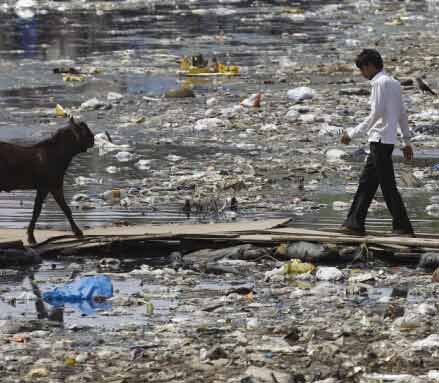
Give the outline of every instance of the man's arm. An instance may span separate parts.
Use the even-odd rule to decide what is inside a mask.
[[[411,133],[408,126],[408,118],[406,109],[403,103],[401,106],[401,111],[399,119],[399,124],[403,137],[403,141],[405,145],[410,145],[411,137]]]
[[[378,83],[373,85],[372,89],[371,100],[371,111],[368,117],[361,123],[355,127],[346,130],[348,136],[351,138],[358,135],[368,129],[372,128],[375,123],[382,117],[384,110],[384,86]]]
[[[403,154],[405,159],[408,160],[412,160],[413,158],[413,150],[410,143],[411,137],[411,133],[408,126],[408,118],[406,109],[401,99],[401,111],[399,119],[399,125],[403,136],[404,146],[402,149]]]

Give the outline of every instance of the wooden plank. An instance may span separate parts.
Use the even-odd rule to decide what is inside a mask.
[[[324,243],[356,244],[391,245],[410,247],[426,247],[434,249],[439,249],[439,240],[437,239],[418,238],[398,237],[375,237],[371,236],[361,237],[347,236],[323,235],[319,236],[313,235],[295,235],[292,234],[288,235],[283,235],[273,236],[273,239],[284,241],[301,241],[299,240]]]
[[[384,237],[394,237],[394,235],[390,232],[392,231],[374,230],[367,230],[367,235],[369,236]],[[439,239],[439,234],[435,233],[419,232],[417,231],[415,232],[416,238],[432,238]],[[332,232],[336,234],[342,234],[340,231],[334,228],[324,228],[323,226],[322,231],[331,232]]]
[[[176,224],[154,225],[140,225],[121,227],[111,227],[90,229],[84,232],[84,234],[91,235],[102,235],[115,234],[123,236],[137,234],[137,235],[156,234],[206,234],[235,233],[269,229],[286,223],[290,221],[290,219],[270,219],[268,220],[262,220],[254,221],[246,220],[229,223],[195,224]]]
[[[268,232],[272,234],[284,234],[312,236],[323,236],[334,235],[342,236],[346,235],[342,233],[332,232],[329,230],[325,231],[319,230],[309,229],[293,227],[286,227],[282,228],[277,228],[269,229],[265,230],[266,234]]]
[[[230,233],[260,230],[264,230],[288,223],[291,219],[269,219],[267,220],[244,220],[231,223],[197,224],[184,224],[178,223],[174,224],[154,225],[150,224],[119,227],[113,226],[101,227],[89,229],[84,231],[84,236],[128,236],[160,234],[162,235],[179,234],[187,234]],[[6,242],[21,241],[27,245],[27,237],[26,228],[22,229],[0,229],[0,242]],[[71,231],[50,230],[44,229],[36,229],[35,235],[39,244],[53,237],[72,237]]]

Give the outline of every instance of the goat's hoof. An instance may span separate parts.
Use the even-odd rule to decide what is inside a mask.
[[[28,243],[31,245],[35,245],[37,243],[34,236],[28,236]]]
[[[77,230],[75,230],[74,233],[75,236],[80,239],[80,238],[84,238],[82,237],[84,236],[82,231],[79,229]]]

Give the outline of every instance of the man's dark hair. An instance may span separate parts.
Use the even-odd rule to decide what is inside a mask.
[[[356,66],[360,69],[365,66],[369,64],[373,64],[378,70],[382,70],[383,68],[383,61],[381,56],[377,50],[373,49],[364,49],[357,57],[355,61]]]

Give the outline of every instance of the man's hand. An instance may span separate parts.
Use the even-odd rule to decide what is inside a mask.
[[[341,134],[340,142],[345,145],[348,145],[350,143],[351,139],[346,131],[343,131],[342,136]]]
[[[402,150],[404,157],[405,160],[409,161],[413,159],[413,150],[411,145],[409,143],[402,148]]]

